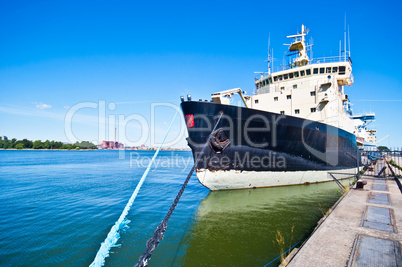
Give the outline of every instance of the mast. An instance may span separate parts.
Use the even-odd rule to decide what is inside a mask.
[[[350,38],[349,25],[348,26],[348,45],[349,55],[349,59],[351,57],[351,53],[350,42]]]
[[[347,53],[346,50],[347,49],[346,46],[347,42],[346,37],[346,12],[345,14],[345,18],[344,33],[344,61],[346,61],[346,56],[347,58],[346,53]]]
[[[268,62],[268,75],[272,74],[271,73],[271,58],[270,43],[270,35],[269,33],[268,46],[268,60],[267,58]]]
[[[305,36],[308,31],[302,23],[302,28],[301,32],[295,35],[291,35],[286,37],[289,38],[294,38],[294,42],[290,44],[289,49],[290,52],[294,51],[298,51],[299,53],[299,57],[294,60],[294,64],[297,66],[304,66],[308,64],[309,60],[309,59],[306,52],[305,37]]]

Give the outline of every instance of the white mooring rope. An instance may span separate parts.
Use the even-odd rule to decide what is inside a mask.
[[[214,133],[222,117],[223,113],[224,112],[220,112],[220,115],[213,129],[209,135],[203,147],[187,177],[176,197],[171,206],[167,214],[155,231],[153,236],[147,241],[146,245],[146,249],[140,257],[138,261],[133,267],[147,267],[148,263],[151,258],[152,253],[159,244],[160,240],[162,240],[165,232],[167,228],[167,224],[185,189],[190,179],[200,160],[203,156],[204,152],[206,148],[210,142],[212,134]]]
[[[152,165],[168,135],[178,112],[176,112],[173,118],[165,136],[162,142],[156,151],[153,157],[144,173],[141,178],[136,188],[130,198],[118,220],[114,224],[111,229],[96,255],[94,261],[88,266],[93,267],[98,267],[103,266],[105,262],[105,258],[109,256],[109,252],[112,247],[115,247],[117,242],[120,237],[120,232],[124,227],[128,227],[130,220],[126,219],[126,217],[140,189],[144,181],[147,176]]]

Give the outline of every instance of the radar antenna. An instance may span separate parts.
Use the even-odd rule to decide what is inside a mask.
[[[298,52],[299,57],[296,58],[293,63],[296,66],[302,66],[307,65],[309,61],[309,57],[308,57],[306,52],[305,37],[309,30],[304,28],[306,27],[302,24],[301,32],[295,35],[291,35],[286,37],[289,38],[294,38],[294,42],[289,45],[289,52]]]
[[[270,35],[269,33],[268,46],[268,56],[267,60],[268,64],[268,75],[272,74],[271,73],[271,68],[272,58],[270,44]]]

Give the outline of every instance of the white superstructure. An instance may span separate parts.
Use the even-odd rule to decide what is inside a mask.
[[[296,53],[296,57],[287,69],[271,73],[270,69],[265,77],[262,73],[260,78],[255,80],[256,91],[254,95],[248,96],[243,96],[239,88],[212,94],[212,98],[213,102],[223,104],[231,104],[227,98],[234,92],[239,92],[247,108],[255,109],[303,118],[327,124],[347,131],[356,134],[356,128],[350,115],[348,95],[344,93],[344,86],[349,86],[353,84],[352,65],[348,52],[344,52],[344,54],[339,56],[326,58],[310,59],[307,54],[307,47],[305,43],[305,36],[307,32],[302,24],[302,31],[298,34],[286,37],[295,39],[289,46],[289,52]]]
[[[352,64],[349,57],[343,56],[310,60],[307,55],[304,37],[307,32],[302,24],[302,30],[300,34],[287,36],[289,38],[294,38],[294,42],[289,46],[289,51],[294,52],[298,52],[298,56],[288,69],[269,74],[255,81],[256,89],[256,94],[247,99],[247,106],[251,108],[309,119],[331,125],[353,133],[355,128],[352,120],[344,108],[348,106],[348,97],[344,91],[344,86],[349,86],[353,83],[352,68]]]

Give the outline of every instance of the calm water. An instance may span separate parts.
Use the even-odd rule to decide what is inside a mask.
[[[119,217],[154,152],[141,151],[131,155],[131,167],[129,151],[124,159],[119,159],[119,151],[0,151],[0,266],[89,266],[111,227]],[[281,247],[275,242],[278,230],[285,239],[285,250],[311,231],[322,216],[322,212],[332,206],[339,197],[338,188],[335,183],[263,189],[210,192],[193,176],[171,218],[164,238],[154,252],[149,266],[263,266],[279,255]],[[110,257],[106,259],[106,266],[133,266],[145,248],[145,244],[165,215],[192,165],[185,166],[192,161],[191,152],[163,152],[159,153],[159,166],[150,172],[128,216],[131,222],[119,241],[121,247],[113,249]]]

